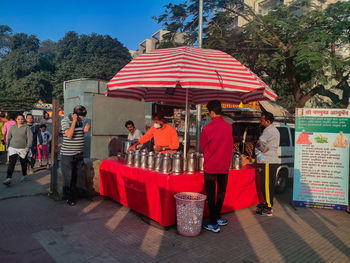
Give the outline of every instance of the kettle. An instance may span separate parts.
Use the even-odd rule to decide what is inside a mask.
[[[154,170],[155,166],[155,153],[152,151],[148,153],[147,162],[147,168],[151,170]]]
[[[236,152],[233,155],[231,165],[231,169],[240,169],[242,166],[242,158],[240,154]]]
[[[172,168],[173,174],[179,174],[183,173],[184,163],[183,157],[181,153],[182,152],[176,152],[173,157],[172,162]]]
[[[127,151],[127,155],[126,159],[127,163],[128,166],[132,166],[134,163],[134,151],[129,151],[128,153]]]

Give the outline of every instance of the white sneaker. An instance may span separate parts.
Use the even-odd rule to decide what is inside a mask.
[[[3,184],[9,186],[11,182],[11,178],[6,178],[3,182]]]
[[[20,180],[20,182],[24,182],[27,181],[27,176],[22,176]]]

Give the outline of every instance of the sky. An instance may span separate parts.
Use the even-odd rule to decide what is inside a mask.
[[[162,28],[152,17],[161,15],[165,9],[163,6],[169,3],[183,3],[183,0],[95,0],[31,0],[0,0],[0,25],[8,25],[13,31],[13,33],[25,33],[29,35],[35,35],[42,41],[49,39],[56,42],[63,37],[67,31],[75,31],[80,34],[88,34],[95,33],[110,36],[117,39],[130,50],[136,50],[140,42],[147,38],[150,38],[153,33]]]

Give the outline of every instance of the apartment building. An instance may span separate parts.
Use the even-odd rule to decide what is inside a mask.
[[[136,50],[130,50],[129,52],[131,55],[133,59],[142,54],[153,50],[157,49],[159,45],[164,39],[164,35],[168,33],[169,31],[160,29],[153,34],[152,34],[150,39],[146,39],[139,43],[138,49]],[[184,33],[177,33],[175,36],[174,42],[177,43],[184,43],[185,39],[184,38]]]
[[[243,0],[245,4],[250,5],[248,6],[252,7],[256,14],[265,15],[272,9],[278,5],[283,4],[288,4],[292,2],[294,0]],[[313,0],[314,4],[323,8],[326,8],[329,4],[337,2],[339,0]],[[235,16],[235,26],[240,27],[247,23],[248,22],[241,17],[237,16],[236,18]]]

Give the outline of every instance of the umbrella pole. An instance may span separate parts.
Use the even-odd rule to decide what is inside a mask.
[[[186,96],[185,113],[185,125],[184,142],[184,158],[186,161],[187,157],[187,143],[188,127],[188,112],[189,114],[188,107],[188,89],[186,89]]]
[[[200,145],[199,140],[200,142],[201,126],[201,104],[198,104],[196,107],[197,111],[196,126],[196,151],[199,152],[200,150]],[[199,26],[198,31],[199,29],[198,36],[198,48],[202,48],[202,41],[203,23],[203,0],[200,0],[199,3]]]

